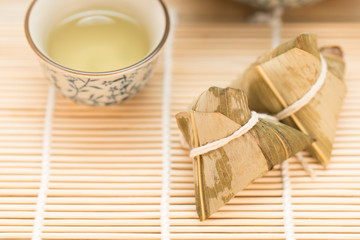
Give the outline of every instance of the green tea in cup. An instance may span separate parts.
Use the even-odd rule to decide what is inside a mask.
[[[102,72],[111,71],[127,67],[132,65],[144,58],[150,52],[150,43],[148,34],[145,27],[141,22],[123,13],[110,10],[99,10],[97,9],[78,12],[63,19],[55,25],[49,35],[46,47],[46,51],[50,58],[56,62],[62,65],[76,70],[90,72]]]

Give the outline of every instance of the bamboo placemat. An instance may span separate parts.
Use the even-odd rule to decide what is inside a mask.
[[[0,198],[0,239],[31,239],[41,178],[44,152],[44,130],[48,126],[50,141],[49,150],[50,174],[41,236],[45,239],[161,239],[167,236],[171,239],[285,239],[282,200],[283,187],[280,167],[274,170],[248,187],[210,219],[204,222],[198,222],[194,205],[192,162],[180,146],[174,114],[182,110],[203,90],[212,85],[225,86],[248,66],[254,59],[271,45],[271,29],[266,25],[197,23],[188,25],[178,24],[172,53],[168,50],[153,79],[143,92],[122,105],[105,108],[92,108],[76,104],[56,94],[49,125],[48,85],[42,74],[34,55],[25,42],[21,25],[1,24],[0,29]],[[360,67],[360,23],[299,23],[283,25],[283,41],[305,31],[318,33],[320,44],[339,44],[344,48],[348,65],[346,79],[348,91],[338,125],[331,165],[325,170],[310,157],[305,159],[317,173],[315,180],[310,179],[297,160],[290,159],[289,170],[295,235],[297,239],[360,239]],[[168,157],[170,161],[169,189],[163,187],[166,171],[163,167]],[[161,223],[170,224],[168,228],[161,228]],[[169,206],[163,204],[169,194]]]

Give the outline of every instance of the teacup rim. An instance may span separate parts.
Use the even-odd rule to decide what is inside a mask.
[[[169,34],[170,30],[170,18],[168,9],[163,0],[157,0],[161,5],[164,12],[165,20],[165,30],[161,40],[154,50],[139,61],[127,67],[111,71],[101,72],[89,72],[72,69],[64,66],[52,60],[48,57],[41,51],[38,48],[34,42],[31,36],[29,28],[29,21],[30,15],[35,4],[39,0],[33,0],[27,10],[25,17],[24,25],[25,35],[28,42],[30,46],[33,50],[41,59],[50,64],[64,71],[74,74],[89,76],[102,76],[118,74],[132,70],[138,67],[147,63],[151,60],[158,54],[165,44]]]

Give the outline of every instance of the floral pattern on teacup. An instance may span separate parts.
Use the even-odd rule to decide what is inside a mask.
[[[47,64],[42,64],[45,71],[45,74],[50,81],[61,94],[70,99],[76,102],[92,106],[108,106],[122,102],[133,96],[141,90],[151,78],[153,74],[153,70],[157,60],[156,59],[146,64],[131,71],[131,70],[125,73],[120,73],[107,76],[89,77],[81,75],[77,75],[70,73],[66,73],[58,71]]]

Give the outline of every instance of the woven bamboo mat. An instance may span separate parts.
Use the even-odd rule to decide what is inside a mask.
[[[41,237],[45,239],[160,239],[168,230],[170,239],[285,239],[282,200],[283,187],[280,167],[274,170],[248,187],[210,219],[202,223],[197,220],[194,204],[192,162],[180,146],[174,114],[184,109],[202,90],[212,85],[225,86],[248,66],[254,59],[271,45],[271,29],[264,25],[234,24],[212,24],[179,25],[176,32],[172,59],[173,65],[171,91],[164,96],[164,60],[160,63],[154,78],[143,92],[122,105],[105,108],[93,108],[75,104],[59,95],[55,97],[53,116],[48,127],[51,136],[49,148],[50,173]],[[317,177],[312,181],[297,160],[290,159],[289,170],[295,235],[297,239],[360,239],[360,31],[360,24],[354,23],[299,24],[284,24],[283,41],[305,31],[318,33],[320,45],[339,44],[344,48],[348,65],[346,80],[349,89],[338,125],[331,164],[326,171],[309,156],[305,159],[316,172]],[[36,211],[37,197],[41,182],[45,122],[48,102],[48,86],[34,55],[28,47],[24,38],[21,25],[1,24],[0,30],[0,239],[31,239]],[[169,190],[163,187],[164,161],[170,157]],[[170,196],[168,209],[161,204],[162,198],[167,192]],[[162,230],[161,221],[169,223],[169,227]],[[169,104],[170,116],[163,116]],[[170,119],[170,125],[162,124]]]

